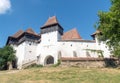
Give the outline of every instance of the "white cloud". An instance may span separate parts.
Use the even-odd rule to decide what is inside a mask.
[[[11,4],[10,0],[0,0],[0,14],[4,14],[11,9]]]

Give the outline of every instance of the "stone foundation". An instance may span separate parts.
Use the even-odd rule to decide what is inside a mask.
[[[72,66],[83,67],[92,68],[96,68],[109,67],[116,67],[117,65],[117,63],[118,59],[112,58],[79,58],[81,57],[77,58],[72,58],[68,57],[70,58],[66,57],[62,57],[61,60],[61,66]]]

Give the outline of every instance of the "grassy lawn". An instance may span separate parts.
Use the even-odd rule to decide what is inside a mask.
[[[84,68],[70,67],[44,67],[42,68],[33,68],[21,70],[16,70],[12,71],[14,70],[8,71],[0,71],[0,83],[120,83],[120,70],[118,69],[106,68],[102,68],[94,69],[96,68],[88,69]]]

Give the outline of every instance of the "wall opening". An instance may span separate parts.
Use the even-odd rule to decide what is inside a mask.
[[[54,63],[54,57],[50,56],[47,56],[45,60],[45,65],[55,64]]]
[[[76,51],[73,51],[73,56],[76,57],[77,57],[77,55]]]

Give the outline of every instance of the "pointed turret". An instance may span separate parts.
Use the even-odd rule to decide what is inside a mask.
[[[47,21],[45,23],[41,28],[41,34],[50,32],[55,31],[57,31],[61,34],[63,34],[63,29],[59,23],[56,17],[57,16],[52,16],[54,17],[49,17]]]
[[[40,28],[44,28],[52,25],[59,24],[57,20],[56,16],[52,16],[54,17],[49,17],[45,24]]]

